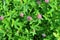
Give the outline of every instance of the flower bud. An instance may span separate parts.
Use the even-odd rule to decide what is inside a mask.
[[[23,17],[25,15],[22,13],[20,13],[20,17]]]
[[[37,17],[38,19],[42,19],[42,15],[40,14],[38,14]]]
[[[32,20],[32,18],[33,17],[29,16],[27,18],[28,21]]]

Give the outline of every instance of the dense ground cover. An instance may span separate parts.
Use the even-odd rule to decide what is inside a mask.
[[[0,40],[60,40],[60,0],[0,0]]]

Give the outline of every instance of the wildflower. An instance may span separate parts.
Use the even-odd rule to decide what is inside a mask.
[[[46,33],[45,35],[43,32],[42,37],[46,37]]]
[[[45,0],[46,3],[50,2],[48,1],[50,0]]]
[[[23,17],[25,15],[22,13],[20,13],[20,17]]]
[[[5,18],[2,16],[0,16],[0,20],[3,20]]]
[[[42,15],[40,14],[38,14],[37,17],[38,19],[42,19]]]
[[[32,18],[33,17],[29,16],[27,18],[28,21],[32,20]]]

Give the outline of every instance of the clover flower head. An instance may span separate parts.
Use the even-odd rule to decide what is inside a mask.
[[[0,16],[0,20],[3,20],[5,18],[2,16]]]
[[[37,17],[38,19],[42,19],[42,15],[40,14],[38,14]]]
[[[24,15],[21,11],[20,16],[21,17],[25,16]]]
[[[32,18],[33,17],[29,16],[27,18],[28,21],[32,20]]]
[[[46,3],[50,2],[48,1],[50,0],[45,0]]]

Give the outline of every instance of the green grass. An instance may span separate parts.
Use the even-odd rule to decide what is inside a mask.
[[[60,40],[60,1],[58,0],[51,0],[47,3],[43,0],[39,0],[39,2],[38,4],[38,0],[0,0],[0,16],[3,16],[3,19],[0,19],[0,40]],[[38,14],[41,14],[42,18],[43,19],[37,18],[39,17]],[[21,13],[23,13],[23,17],[20,16]],[[29,18],[28,20],[28,16],[30,16]],[[44,35],[42,35],[43,33]],[[43,36],[45,35],[45,37]]]

